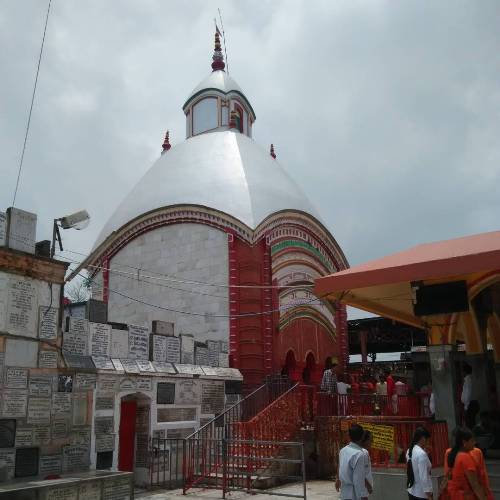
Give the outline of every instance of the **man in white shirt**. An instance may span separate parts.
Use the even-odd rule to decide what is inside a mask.
[[[341,500],[367,500],[368,496],[365,483],[368,469],[366,462],[366,456],[361,445],[364,433],[363,428],[357,424],[353,424],[349,430],[349,434],[351,442],[340,450],[339,459],[340,496]]]
[[[351,387],[351,385],[347,384],[344,380],[344,375],[339,375],[337,380],[338,408],[338,415],[348,415],[349,402],[347,394]]]
[[[461,397],[461,401],[464,407],[465,416],[465,425],[470,429],[474,428],[477,413],[479,412],[479,404],[477,400],[473,399],[472,388],[472,369],[470,365],[464,363],[463,370],[465,375],[463,384]]]

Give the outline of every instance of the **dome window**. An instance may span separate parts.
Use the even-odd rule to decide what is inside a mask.
[[[192,107],[192,135],[196,135],[214,129],[218,127],[218,112],[217,99],[209,97],[201,100]]]

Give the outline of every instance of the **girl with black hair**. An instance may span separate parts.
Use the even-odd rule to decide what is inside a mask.
[[[433,491],[431,477],[431,463],[425,449],[428,444],[431,435],[429,431],[423,427],[418,427],[415,431],[410,445],[406,455],[407,463],[407,489],[410,500],[419,499],[433,499]]]
[[[451,499],[484,500],[488,499],[487,493],[481,484],[479,474],[478,465],[471,454],[474,449],[475,442],[472,432],[467,428],[459,427],[454,432],[454,446],[445,454],[446,465],[445,469],[448,469],[448,481],[447,488]]]

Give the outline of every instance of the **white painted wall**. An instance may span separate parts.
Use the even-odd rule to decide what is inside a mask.
[[[183,333],[193,334],[196,340],[204,341],[208,339],[229,341],[229,322],[227,317],[221,318],[185,315],[150,307],[120,296],[111,290],[115,290],[126,295],[167,308],[191,312],[228,315],[228,290],[223,288],[184,284],[145,278],[143,279],[160,285],[149,284],[129,276],[125,276],[110,271],[108,314],[109,321],[147,326],[151,327],[152,320],[161,320],[175,323],[175,335]],[[209,283],[228,284],[228,246],[226,233],[206,225],[189,223],[165,226],[146,233],[133,240],[116,255],[111,260],[110,268],[132,273],[136,272],[135,268],[143,269],[143,275],[166,275]],[[184,292],[178,289],[203,293],[211,296]]]

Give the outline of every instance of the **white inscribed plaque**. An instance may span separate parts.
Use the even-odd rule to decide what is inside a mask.
[[[176,383],[175,400],[175,404],[184,405],[197,405],[201,404],[201,388],[199,382],[194,380],[190,379],[188,380],[178,380]]]
[[[29,396],[40,397],[50,397],[52,392],[53,378],[48,376],[31,376],[29,380]]]
[[[78,493],[78,500],[97,500],[101,498],[101,482],[98,481],[90,482],[89,481],[80,483]]]
[[[141,372],[140,371],[136,361],[132,359],[121,359],[122,364],[126,373],[133,373],[137,374]]]
[[[62,455],[47,455],[45,456],[40,456],[39,463],[39,469],[40,475],[44,476],[51,474],[60,474],[62,471]]]
[[[71,414],[72,404],[72,393],[58,392],[52,394],[52,404],[51,413],[55,419],[65,418],[70,418]]]
[[[89,323],[90,345],[90,356],[103,356],[110,357],[111,332],[111,326],[106,324],[98,323]]]
[[[128,358],[129,342],[129,331],[125,330],[112,329],[111,334],[111,341],[110,354],[112,358]]]
[[[8,215],[8,230],[7,241],[9,248],[33,254],[35,253],[36,231],[37,215],[11,206],[7,211]]]
[[[89,323],[87,319],[83,318],[73,317],[69,317],[69,330],[70,332],[78,334],[87,336],[88,334],[89,329],[88,324]]]
[[[102,356],[92,356],[92,360],[96,368],[96,369],[103,370],[114,370],[114,366],[110,358]]]
[[[209,365],[208,356],[208,348],[206,347],[196,347],[195,350],[195,364],[198,365],[205,366]]]
[[[0,451],[0,463],[4,463],[7,467],[7,478],[10,479],[14,477],[15,465],[15,449],[7,448],[9,449],[3,448]]]
[[[96,381],[97,377],[96,374],[88,373],[76,373],[74,385],[74,389],[80,390],[84,390],[93,389],[96,387]]]
[[[53,307],[39,306],[39,323],[38,334],[40,339],[49,340],[53,340],[57,338],[58,317],[59,313],[59,309],[57,307]]]
[[[57,368],[58,362],[58,355],[57,351],[53,350],[40,350],[38,356],[38,368]]]
[[[124,372],[124,368],[120,360],[121,359],[113,358],[111,360],[116,371],[120,372]]]
[[[40,398],[30,397],[28,403],[28,417],[27,421],[31,424],[50,424],[50,420],[51,398]]]
[[[6,418],[24,418],[26,415],[27,402],[28,400],[27,391],[16,389],[4,389],[2,396],[2,416]]]
[[[207,341],[208,353],[208,365],[214,367],[220,366],[219,365],[219,359],[220,345],[219,341],[209,340]]]
[[[96,434],[96,443],[95,441],[96,452],[100,452],[113,451],[115,446],[115,434]]]
[[[28,278],[16,277],[10,277],[9,282],[7,300],[6,328],[9,333],[13,333],[22,336],[35,338],[37,335],[37,318],[38,314],[37,301],[37,286],[35,281]]]
[[[42,424],[34,427],[33,432],[34,445],[37,446],[47,444],[50,442],[50,429],[49,424]]]
[[[156,372],[161,373],[175,374],[177,373],[174,367],[171,363],[162,362],[158,361],[153,361],[152,363],[154,367]]]
[[[45,494],[44,500],[77,500],[77,495],[78,489],[74,486],[55,486],[55,487],[48,489]]]
[[[167,337],[160,335],[152,335],[153,343],[153,361],[166,361],[167,351]]]
[[[51,438],[54,440],[67,438],[66,437],[68,434],[68,422],[63,420],[59,421],[55,421],[51,423]]]
[[[172,363],[180,363],[180,357],[181,353],[180,348],[180,339],[177,337],[168,337],[166,340],[166,361]]]
[[[154,374],[155,370],[150,360],[138,360],[140,359],[136,360],[136,361],[140,371],[143,372],[150,372]]]
[[[19,447],[29,447],[33,446],[33,429],[27,429],[17,428],[15,436],[15,444],[16,448]]]
[[[123,378],[120,382],[120,391],[131,390],[135,390],[136,388],[136,379],[128,378]]]
[[[152,379],[148,377],[138,377],[136,380],[136,386],[138,390],[142,390],[151,391],[152,389]]]
[[[87,395],[86,391],[81,393],[73,393],[73,410],[72,421],[73,425],[87,425],[88,403]]]
[[[5,246],[6,244],[6,233],[7,227],[6,229],[7,221],[6,215],[4,212],[0,212],[0,246]]]
[[[99,392],[116,392],[118,389],[118,382],[119,378],[115,376],[99,375],[97,382],[97,388]]]
[[[90,426],[86,428],[76,428],[72,430],[71,437],[71,444],[76,445],[86,445],[90,446],[91,440],[91,431]]]
[[[220,354],[219,352],[219,367],[221,367],[225,368],[229,367],[229,355],[226,353],[221,352]]]
[[[128,357],[131,359],[138,359],[149,360],[149,328],[133,325],[129,325],[129,353]]]
[[[69,353],[84,356],[88,354],[88,337],[87,333],[83,333],[63,332],[63,350]]]
[[[27,388],[28,373],[28,369],[22,368],[10,367],[6,367],[6,386],[13,389],[15,388],[19,389],[23,389]]]

